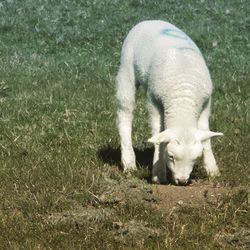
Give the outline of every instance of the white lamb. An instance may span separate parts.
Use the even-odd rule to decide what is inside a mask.
[[[131,136],[133,113],[135,105],[135,93],[137,86],[141,85],[145,87],[147,91],[149,113],[151,118],[152,136],[148,141],[155,144],[152,173],[152,181],[158,183],[167,183],[167,166],[171,171],[173,179],[176,184],[184,185],[188,182],[195,160],[203,154],[204,158],[204,166],[209,176],[218,176],[219,172],[211,147],[210,141],[211,137],[223,135],[222,133],[213,132],[209,131],[209,120],[212,88],[212,84],[208,69],[198,47],[186,34],[172,24],[162,21],[145,21],[136,25],[129,33],[123,45],[121,57],[121,62],[117,78],[118,120],[119,132],[121,140],[121,158],[124,171],[136,170],[135,154],[133,150]]]

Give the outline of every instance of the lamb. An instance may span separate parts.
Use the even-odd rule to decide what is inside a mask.
[[[135,91],[140,84],[147,90],[148,106],[152,130],[152,136],[148,141],[154,144],[155,150],[153,159],[152,178],[153,183],[167,183],[167,168],[171,174],[175,185],[186,185],[189,180],[195,160],[203,154],[204,167],[208,175],[212,177],[219,175],[219,171],[211,147],[210,138],[223,135],[223,133],[209,131],[209,120],[212,90],[213,86],[208,69],[199,49],[191,39],[182,31],[170,23],[157,20],[140,22],[131,30],[125,40],[122,48],[120,65],[116,80],[118,107],[118,125],[121,142],[121,159],[124,172],[136,170],[136,161],[131,139],[133,112],[135,105]]]

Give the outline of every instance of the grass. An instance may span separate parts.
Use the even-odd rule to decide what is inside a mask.
[[[250,78],[249,52],[250,37],[249,32],[250,22],[248,11],[250,5],[248,0],[234,1],[157,1],[139,0],[117,1],[105,0],[101,1],[55,0],[38,1],[26,0],[20,1],[8,0],[0,3],[0,153],[0,244],[2,249],[178,249],[246,249],[249,242],[249,190],[250,112],[249,84]],[[119,141],[116,125],[116,110],[114,80],[117,71],[122,41],[131,27],[144,19],[161,19],[170,21],[188,33],[200,47],[207,61],[215,87],[211,123],[211,129],[224,132],[225,137],[213,141],[216,156],[222,175],[216,181],[223,185],[240,187],[241,191],[220,200],[216,206],[209,204],[200,208],[185,208],[168,217],[153,208],[158,199],[152,192],[152,186],[146,180],[148,174],[146,168],[150,162],[148,155],[153,153],[146,141],[149,136],[143,93],[139,93],[133,137],[141,168],[136,176],[126,177],[119,170]],[[198,179],[203,175],[198,172]]]

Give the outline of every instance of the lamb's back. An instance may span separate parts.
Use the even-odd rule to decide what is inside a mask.
[[[144,21],[133,28],[128,36],[128,41],[131,45],[131,49],[133,52],[133,62],[138,79],[150,89],[153,94],[160,96],[165,96],[172,99],[175,96],[187,96],[187,92],[190,98],[196,98],[198,102],[202,102],[211,95],[212,89],[212,84],[209,72],[207,68],[206,64],[200,51],[193,41],[182,31],[173,25],[163,21]]]

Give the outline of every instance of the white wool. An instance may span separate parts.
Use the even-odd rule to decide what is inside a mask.
[[[208,119],[210,112],[210,106],[212,90],[212,82],[205,62],[200,51],[193,41],[182,31],[173,25],[163,21],[144,21],[135,26],[129,33],[123,44],[120,67],[117,77],[118,123],[121,141],[122,164],[125,170],[136,170],[135,155],[132,146],[131,130],[132,126],[133,112],[135,105],[135,93],[137,84],[142,85],[147,91],[149,112],[151,117],[152,134],[153,136],[149,141],[155,143],[155,151],[153,165],[152,179],[156,182],[166,182],[166,163],[172,172],[174,181],[178,184],[187,181],[193,168],[193,162],[203,151],[205,167],[209,175],[217,175],[219,172],[215,162],[210,143],[210,138],[222,134],[209,131]],[[173,152],[169,152],[170,147]],[[172,142],[177,141],[177,144]]]

